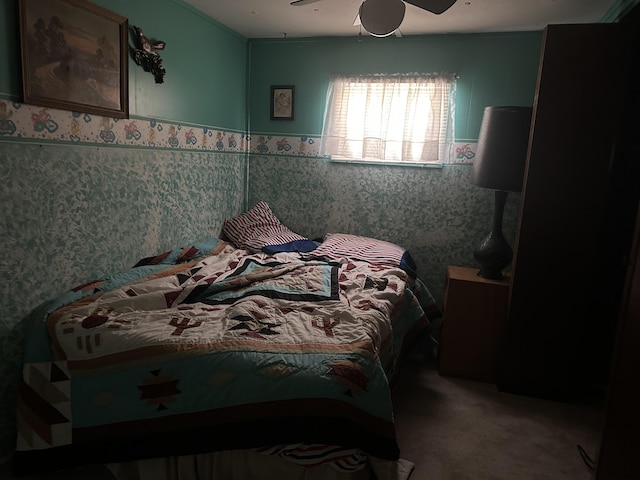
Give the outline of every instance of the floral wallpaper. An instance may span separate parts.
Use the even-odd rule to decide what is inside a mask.
[[[320,137],[302,136],[252,135],[249,144],[249,207],[261,200],[267,201],[283,222],[299,233],[310,238],[318,238],[328,232],[353,233],[392,241],[407,248],[419,265],[422,279],[427,281],[435,298],[442,302],[447,265],[476,266],[471,252],[489,232],[493,205],[493,193],[470,184],[471,167],[477,146],[477,142],[456,142],[451,144],[442,168],[406,167],[335,162],[321,156]],[[514,238],[519,195],[512,195],[505,210],[504,226],[505,236]]]
[[[441,302],[443,297],[447,265],[477,267],[471,252],[490,231],[494,200],[493,191],[473,186],[470,181],[471,168],[468,162],[433,168],[361,165],[332,162],[326,159],[260,155],[252,155],[249,160],[249,207],[264,199],[283,223],[296,232],[310,238],[318,238],[329,232],[350,233],[378,238],[396,243],[408,249],[418,264],[418,274],[425,282],[436,299]],[[509,194],[505,209],[503,226],[505,236],[513,246],[520,194]]]
[[[88,118],[71,113],[0,101],[0,252],[0,351],[0,456],[14,448],[16,387],[22,359],[22,321],[32,309],[45,300],[76,284],[131,267],[138,259],[158,253],[190,241],[219,235],[223,219],[242,212],[246,193],[246,155],[243,151],[245,139],[241,134],[147,120],[116,121],[99,117]]]

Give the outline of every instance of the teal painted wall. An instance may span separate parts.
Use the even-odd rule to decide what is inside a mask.
[[[152,74],[145,71],[129,57],[129,99],[131,116],[138,116],[181,121],[244,131],[246,126],[246,39],[179,0],[96,0],[95,3],[128,18],[129,26],[140,26],[147,36],[165,41],[168,45],[160,52],[166,72],[164,83],[156,84]],[[0,93],[19,101],[21,95],[21,83],[19,53],[18,0],[0,0]],[[128,40],[131,46],[137,45],[131,34]]]
[[[130,106],[133,115],[185,121],[193,123],[239,130],[246,130],[246,39],[182,2],[175,0],[99,0],[94,2],[128,17],[130,25],[140,26],[148,37],[160,39],[168,43],[161,55],[166,72],[164,84],[156,84],[152,75],[130,61]],[[130,43],[135,45],[131,36]]]
[[[640,0],[616,0],[605,14],[601,20],[602,23],[614,23],[619,21],[633,9],[636,5],[640,4]]]
[[[52,132],[37,130],[30,117],[42,107],[19,104],[21,97],[17,0],[0,0],[0,197],[0,251],[5,252],[0,264],[0,459],[15,446],[15,393],[22,357],[21,320],[41,302],[79,283],[131,267],[138,259],[208,236],[218,236],[223,219],[242,212],[246,195],[247,159],[243,149],[246,126],[246,39],[177,0],[98,0],[94,2],[127,17],[130,25],[139,25],[147,35],[168,42],[161,54],[166,72],[164,84],[155,84],[153,76],[129,60],[130,119],[117,121],[97,116],[72,117],[71,112],[48,110]],[[170,129],[181,143],[176,147],[159,141]],[[109,145],[96,134],[101,131],[114,132],[115,142]],[[141,137],[134,141],[123,135],[123,123]],[[186,145],[190,131],[196,145]],[[239,146],[232,148],[229,138],[238,139]],[[80,138],[79,143],[69,142],[72,136]]]
[[[509,34],[446,35],[376,38],[368,36],[357,38],[249,40],[251,61],[250,82],[250,110],[251,132],[289,134],[321,135],[326,93],[330,74],[347,74],[429,72],[445,71],[459,74],[456,108],[456,139],[470,140],[477,139],[484,105],[532,105],[542,38],[541,31]],[[291,121],[271,121],[269,117],[270,86],[274,84],[295,84],[295,119]]]

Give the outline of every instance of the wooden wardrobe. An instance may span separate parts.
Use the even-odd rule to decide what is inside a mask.
[[[519,222],[514,251],[509,311],[497,381],[500,390],[560,400],[572,400],[606,391],[635,217],[638,181],[628,175],[634,168],[627,156],[617,150],[622,141],[623,119],[631,88],[631,61],[634,43],[632,30],[621,24],[590,24],[586,25],[551,25],[545,30],[540,64]]]
[[[508,316],[497,374],[499,390],[551,399],[571,401],[606,391],[624,281],[635,218],[635,201],[627,197],[637,197],[637,179],[629,179],[627,159],[616,151],[621,139],[623,116],[630,86],[631,31],[620,24],[582,24],[578,25],[550,25],[545,29],[536,91],[518,228],[514,247]]]
[[[640,151],[637,140],[640,129],[640,5],[617,24],[553,25],[545,29],[533,113],[518,229],[515,243],[509,295],[509,312],[498,364],[497,387],[503,391],[569,402],[601,399],[606,409],[605,425],[594,477],[598,480],[622,480],[638,468],[634,465],[640,448],[640,265]]]

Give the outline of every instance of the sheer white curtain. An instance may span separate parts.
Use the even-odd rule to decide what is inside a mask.
[[[338,160],[355,160],[431,164],[442,164],[447,150],[446,143],[453,141],[455,93],[455,74],[408,74],[406,75],[332,76],[326,100],[322,139],[322,153]]]

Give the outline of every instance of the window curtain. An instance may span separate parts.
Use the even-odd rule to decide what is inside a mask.
[[[432,164],[442,164],[448,150],[447,143],[453,142],[455,93],[455,74],[409,74],[408,75],[332,76],[327,96],[323,126],[322,143],[322,153],[338,160],[356,160]]]

